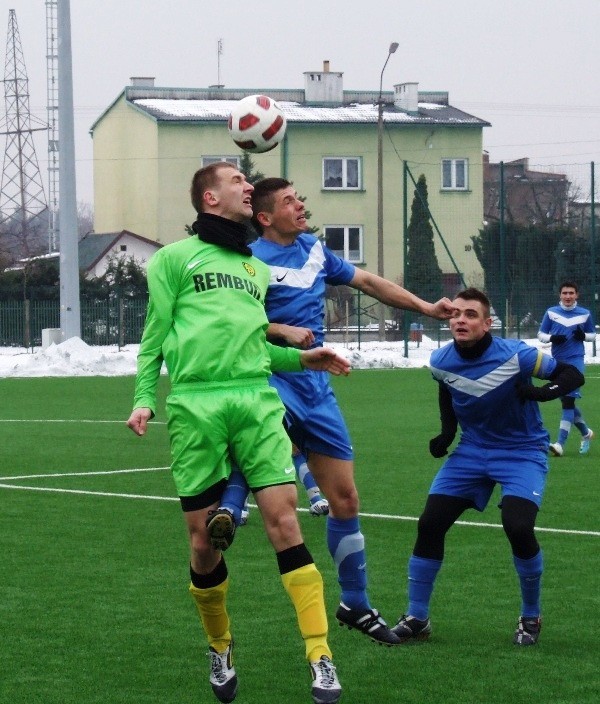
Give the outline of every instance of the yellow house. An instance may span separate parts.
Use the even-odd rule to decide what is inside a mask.
[[[235,102],[249,94],[262,93],[275,98],[285,113],[288,125],[284,141],[276,150],[251,156],[254,168],[268,176],[284,176],[293,182],[311,214],[311,222],[334,251],[369,271],[378,272],[378,242],[382,242],[385,277],[401,282],[403,269],[403,234],[411,206],[415,182],[422,173],[426,177],[438,259],[449,285],[457,282],[457,269],[469,284],[482,285],[481,270],[470,245],[470,237],[478,233],[483,217],[482,131],[489,123],[449,105],[447,92],[421,92],[416,83],[395,84],[393,92],[344,91],[342,73],[331,72],[326,61],[322,71],[304,73],[305,89],[227,89],[219,86],[200,89],[155,87],[153,78],[135,78],[93,124],[95,231],[129,230],[165,245],[187,236],[184,227],[196,218],[188,196],[192,173],[210,161],[226,159],[238,164],[243,152],[232,142],[225,124]],[[378,225],[378,146],[381,140],[383,226],[380,235]],[[380,104],[382,131],[377,130]]]

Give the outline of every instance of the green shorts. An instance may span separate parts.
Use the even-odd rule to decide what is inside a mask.
[[[167,400],[167,414],[172,460],[171,469],[179,497],[188,497],[200,494],[230,475],[232,460],[239,466],[251,489],[295,481],[295,472],[291,458],[291,444],[283,425],[284,407],[277,393],[265,379],[225,382],[175,384]]]

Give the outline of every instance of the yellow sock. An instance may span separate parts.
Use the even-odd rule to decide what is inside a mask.
[[[230,622],[226,607],[226,598],[229,582],[228,578],[219,584],[213,587],[202,589],[196,587],[190,583],[189,590],[195,602],[209,645],[218,652],[223,652],[229,645],[231,641]]]
[[[301,633],[305,643],[307,660],[314,661],[319,659],[323,654],[331,658],[331,652],[327,643],[328,625],[324,602],[323,580],[314,563],[312,563],[281,575],[283,584],[295,608]]]

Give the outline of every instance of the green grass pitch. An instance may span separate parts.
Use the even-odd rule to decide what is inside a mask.
[[[161,410],[145,438],[137,438],[125,427],[133,392],[133,378],[1,379],[0,384],[0,476],[1,623],[0,701],[20,704],[202,704],[216,701],[209,688],[207,650],[189,594],[187,537],[169,473],[168,441],[163,408],[168,385],[161,379]],[[600,372],[590,365],[581,406],[597,437],[588,456],[578,456],[578,438],[571,436],[563,458],[551,458],[547,491],[538,520],[538,536],[545,553],[542,636],[537,647],[518,649],[510,643],[520,606],[517,579],[494,499],[484,513],[469,512],[448,536],[445,561],[432,600],[433,635],[428,643],[391,649],[376,646],[358,633],[339,628],[333,618],[339,593],[335,573],[324,543],[325,520],[299,513],[305,537],[325,580],[331,644],[347,704],[414,702],[431,704],[596,703],[600,689],[598,669],[599,592]],[[333,382],[352,433],[367,549],[371,602],[393,623],[406,605],[406,564],[415,538],[416,522],[439,461],[427,454],[427,440],[439,431],[436,389],[427,370],[359,371]],[[293,614],[255,509],[247,527],[241,529],[226,556],[231,577],[230,604],[240,685],[236,704],[309,703],[310,680]],[[553,439],[557,431],[560,403],[544,404],[543,413]],[[299,505],[307,503],[300,487]]]

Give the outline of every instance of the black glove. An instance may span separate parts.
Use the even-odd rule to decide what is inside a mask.
[[[585,333],[582,327],[578,326],[574,331],[573,334],[573,338],[578,341],[584,341],[585,339]]]
[[[516,392],[518,397],[523,404],[526,400],[531,400],[541,402],[557,399],[558,385],[552,382],[543,386],[538,386],[517,382],[516,387]]]
[[[550,342],[555,345],[559,345],[564,343],[565,341],[566,343],[566,335],[560,334],[550,335]]]
[[[436,458],[440,458],[446,455],[448,448],[454,440],[454,436],[442,433],[429,441],[429,450],[431,455]]]

